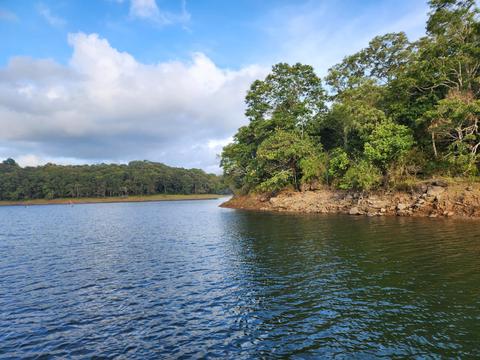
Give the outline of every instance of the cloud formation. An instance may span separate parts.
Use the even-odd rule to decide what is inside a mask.
[[[156,0],[130,0],[130,15],[132,18],[136,18],[149,20],[153,22],[158,25],[162,26],[169,25],[177,23],[185,24],[189,21],[191,16],[186,8],[186,4],[185,0],[181,0],[181,11],[177,13],[172,12],[161,9],[157,6]]]
[[[147,159],[190,167],[200,167],[212,171],[218,170],[216,155],[234,131],[244,123],[244,96],[251,82],[255,79],[264,76],[267,70],[256,66],[249,66],[235,71],[219,68],[204,54],[195,52],[189,62],[172,61],[153,64],[143,64],[127,53],[116,50],[104,39],[95,34],[76,33],[69,35],[68,40],[74,51],[67,67],[50,60],[39,60],[26,57],[12,58],[6,67],[0,70],[0,146],[0,156],[21,156],[28,165],[53,159],[96,161],[126,161],[134,159]],[[15,149],[16,154],[6,154],[5,149]]]
[[[45,20],[50,26],[58,28],[62,27],[66,25],[66,20],[52,13],[52,11],[44,4],[39,4],[38,7],[38,11],[39,13]]]

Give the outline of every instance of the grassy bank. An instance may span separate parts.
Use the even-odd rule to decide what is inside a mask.
[[[180,195],[165,195],[157,194],[159,195],[137,196],[115,197],[93,198],[71,198],[49,199],[40,199],[16,201],[0,201],[0,206],[15,206],[38,205],[72,204],[106,203],[131,202],[141,202],[164,201],[198,200],[217,199],[222,197],[222,195],[212,194],[202,194]]]

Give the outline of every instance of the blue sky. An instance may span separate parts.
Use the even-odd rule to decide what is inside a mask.
[[[135,159],[149,159],[179,166],[200,167],[210,171],[219,171],[216,156],[238,127],[245,124],[243,98],[251,80],[264,76],[272,64],[280,61],[309,63],[314,66],[319,75],[325,75],[328,68],[346,56],[364,47],[373,36],[395,31],[405,31],[412,40],[423,35],[428,9],[426,2],[416,0],[316,1],[256,0],[223,1],[217,0],[81,0],[34,1],[0,0],[0,125],[8,131],[0,133],[0,157],[12,156],[25,166],[54,161],[62,163],[107,162],[123,162]]]

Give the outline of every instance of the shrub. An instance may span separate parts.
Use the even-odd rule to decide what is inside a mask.
[[[385,170],[389,164],[407,154],[412,147],[414,143],[412,132],[408,127],[394,123],[390,121],[385,121],[376,127],[368,137],[368,139],[364,146],[364,153],[367,159],[376,164]]]
[[[369,191],[374,189],[378,187],[381,183],[383,178],[380,169],[369,162],[365,160],[361,160],[349,168],[341,180],[340,179],[339,188],[345,190],[360,190]]]
[[[281,190],[285,188],[292,183],[293,175],[291,171],[287,170],[283,170],[276,173],[272,176],[258,185],[256,190],[260,192],[269,192],[274,193]]]
[[[341,178],[346,172],[349,166],[350,162],[347,153],[341,148],[337,148],[331,151],[328,169],[328,175],[333,178]]]
[[[323,181],[327,170],[327,163],[326,165],[327,160],[325,154],[316,155],[305,158],[300,161],[300,167],[302,174],[301,180],[303,184],[312,182],[316,180]]]

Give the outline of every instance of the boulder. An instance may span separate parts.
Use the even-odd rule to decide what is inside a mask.
[[[388,206],[388,202],[387,201],[377,200],[372,200],[374,201],[370,201],[370,206],[375,209],[379,209],[384,208]]]
[[[408,208],[410,206],[408,205],[403,203],[399,203],[396,208],[397,208],[398,211],[402,211]]]
[[[349,210],[349,214],[352,215],[361,215],[363,214],[359,209],[358,207],[353,207]]]
[[[427,191],[427,195],[429,196],[436,197],[440,195],[444,192],[445,192],[445,188],[440,186],[430,186]]]
[[[448,187],[448,183],[446,181],[437,179],[437,180],[432,181],[432,185],[440,187]]]

